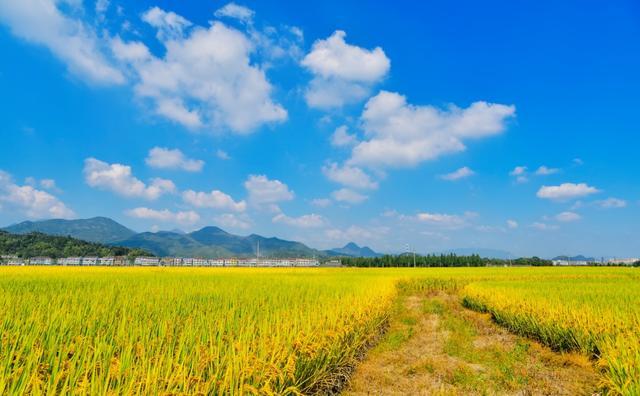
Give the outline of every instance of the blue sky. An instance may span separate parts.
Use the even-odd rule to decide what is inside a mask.
[[[438,2],[378,2],[366,5],[347,1],[304,4],[299,2],[143,1],[22,0],[0,2],[0,106],[0,224],[5,225],[28,219],[110,217],[136,230],[196,229],[211,224],[242,235],[252,233],[300,240],[314,247],[331,248],[353,241],[386,252],[402,251],[406,243],[423,253],[465,247],[502,249],[520,255],[587,254],[597,256],[640,256],[636,227],[640,216],[638,103],[640,59],[640,6],[633,2]]]

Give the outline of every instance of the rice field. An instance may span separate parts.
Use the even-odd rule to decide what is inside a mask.
[[[498,322],[513,331],[536,339],[559,350],[577,350],[594,357],[601,367],[603,386],[613,394],[640,394],[640,336],[640,272],[636,269],[606,268],[528,268],[368,269],[134,268],[0,267],[0,394],[165,394],[170,393],[193,394],[308,394],[334,388],[382,331],[400,287],[421,290],[440,288],[457,294],[467,307],[490,312]]]

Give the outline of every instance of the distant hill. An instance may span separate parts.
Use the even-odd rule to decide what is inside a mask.
[[[485,258],[489,258],[506,259],[515,258],[516,256],[507,251],[495,249],[481,248],[458,248],[454,249],[448,250],[442,253],[448,254],[452,253],[461,256],[479,255],[481,257]]]
[[[316,257],[327,256],[324,252],[309,247],[299,242],[283,240],[278,238],[269,238],[254,234],[247,236],[240,236],[229,233],[217,227],[209,226],[187,234],[181,234],[165,231],[154,233],[147,232],[138,234],[123,240],[112,242],[112,244],[121,246],[141,248],[148,250],[159,256],[184,256],[212,258],[233,256],[242,257],[251,257],[256,255],[256,251],[259,243],[261,257]]]
[[[377,253],[368,247],[367,246],[361,247],[354,243],[350,242],[341,248],[336,248],[326,251],[327,254],[331,256],[338,256],[361,257],[380,257],[382,254]]]
[[[360,247],[353,243],[331,251],[322,251],[311,248],[302,243],[253,234],[246,236],[234,235],[214,226],[209,226],[190,233],[185,233],[180,230],[136,233],[124,226],[108,218],[96,217],[91,219],[65,220],[27,221],[4,228],[10,233],[24,234],[36,231],[50,235],[69,236],[87,241],[131,248],[140,248],[159,256],[180,256],[213,258],[234,256],[241,257],[255,256],[259,244],[261,257],[322,257],[333,256],[378,257],[377,253],[367,247]]]
[[[135,232],[109,218],[103,217],[96,217],[88,219],[69,220],[57,219],[38,221],[27,221],[4,228],[4,230],[14,234],[25,234],[34,232],[38,232],[50,235],[66,236],[70,236],[74,238],[92,242],[107,243],[128,238],[136,234]]]
[[[576,261],[580,261],[595,262],[596,260],[595,258],[591,257],[586,257],[582,255],[573,256],[569,256],[563,255],[565,256],[558,256],[553,258],[552,260],[557,260]]]
[[[65,236],[53,236],[40,233],[18,234],[12,234],[5,231],[0,231],[0,255],[14,255],[25,258],[42,256],[51,258],[93,256],[101,257],[116,256],[126,256],[131,255],[135,256],[148,255],[150,253],[139,249],[131,249],[124,247],[108,246],[101,244],[85,241]]]

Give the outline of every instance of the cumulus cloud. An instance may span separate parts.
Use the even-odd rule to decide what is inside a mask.
[[[446,111],[430,106],[417,106],[408,104],[405,97],[397,93],[382,91],[377,95],[371,98],[367,103],[361,117],[363,128],[368,138],[362,141],[354,147],[349,163],[353,165],[360,165],[380,168],[387,167],[412,167],[424,161],[435,159],[443,155],[462,151],[466,148],[463,141],[467,139],[475,139],[500,134],[505,128],[506,120],[515,115],[515,107],[484,102],[475,102],[464,110],[452,105]]]
[[[208,27],[195,26],[190,22],[176,14],[155,7],[143,14],[143,19],[158,30],[158,37],[165,49],[163,57],[155,57],[142,42],[136,41],[124,42],[118,36],[111,41],[111,48],[115,57],[128,67],[135,82],[135,92],[138,97],[149,100],[157,114],[191,129],[207,128],[214,130],[228,130],[240,134],[249,134],[264,124],[281,122],[287,118],[287,111],[271,99],[272,88],[263,69],[252,63],[251,58],[257,47],[247,35],[218,21],[214,22]]]
[[[441,179],[450,181],[454,181],[469,177],[475,174],[475,172],[471,169],[470,168],[465,166],[465,167],[460,168],[450,173],[446,174],[440,176]]]
[[[390,61],[380,47],[369,50],[345,42],[346,32],[337,29],[328,39],[317,40],[310,51],[300,63],[311,72],[314,76],[305,93],[306,102],[310,107],[326,109],[341,107],[346,104],[356,103],[365,98],[370,94],[371,87],[388,73],[390,66]]]
[[[171,40],[180,39],[183,35],[185,30],[193,24],[183,17],[173,12],[168,12],[163,10],[158,7],[152,7],[142,14],[142,20],[157,29],[157,38],[160,40]]]
[[[555,220],[562,222],[571,222],[576,221],[581,219],[581,216],[575,212],[565,211],[566,212],[562,212],[555,216]]]
[[[251,222],[247,215],[241,215],[230,213],[226,213],[224,214],[218,215],[213,218],[217,225],[227,228],[241,229],[244,230],[251,228]]]
[[[201,219],[198,213],[194,211],[180,211],[174,212],[167,209],[159,210],[152,209],[145,207],[138,207],[127,211],[126,212],[127,215],[134,218],[174,223],[185,224],[185,225],[197,223]]]
[[[171,149],[159,147],[155,147],[150,150],[145,161],[150,167],[164,169],[179,169],[191,172],[196,172],[201,171],[205,161],[187,158],[179,149]]]
[[[226,152],[223,150],[219,149],[217,150],[216,151],[216,157],[222,160],[227,160],[231,159],[230,155]]]
[[[561,170],[557,168],[550,168],[546,166],[543,165],[538,168],[535,173],[537,175],[541,175],[541,176],[554,174],[559,172]]]
[[[368,199],[368,196],[357,192],[347,188],[342,188],[331,193],[334,200],[351,204],[357,204],[363,202]]]
[[[371,177],[360,168],[347,165],[340,166],[335,163],[331,163],[321,169],[323,174],[330,180],[349,187],[360,189],[374,189],[378,188],[378,183],[372,180]]]
[[[84,175],[86,183],[92,187],[111,191],[122,196],[129,197],[137,197],[154,200],[166,193],[174,193],[176,188],[173,182],[167,179],[155,178],[151,179],[148,185],[133,176],[132,171],[130,166],[116,163],[112,164],[107,163],[94,158],[86,158],[84,166]]]
[[[331,200],[327,198],[316,198],[312,200],[311,199],[311,204],[314,206],[322,208],[327,207],[331,205]]]
[[[353,146],[358,143],[357,137],[353,134],[349,134],[346,126],[342,125],[337,128],[334,132],[331,137],[331,142],[332,146],[337,147],[349,147]]]
[[[627,202],[624,200],[617,198],[611,197],[606,199],[597,201],[594,203],[598,206],[602,208],[608,209],[613,208],[623,208],[627,206]]]
[[[561,201],[565,201],[583,197],[600,192],[596,187],[589,186],[585,183],[573,184],[575,183],[564,183],[557,186],[542,186],[537,193],[537,197],[544,199],[548,199]]]
[[[66,65],[71,73],[82,78],[91,83],[106,84],[120,84],[126,82],[123,74],[102,54],[101,40],[92,27],[64,13],[61,6],[64,2],[53,0],[22,0],[18,1],[0,1],[0,22],[8,26],[14,35],[27,41],[45,47]]]
[[[465,226],[468,218],[473,217],[471,214],[462,216],[458,215],[435,213],[424,212],[416,214],[415,218],[420,222],[425,223],[436,226],[446,228],[459,228]]]
[[[244,184],[245,187],[249,195],[249,202],[260,205],[263,204],[274,204],[283,201],[288,201],[293,199],[295,195],[293,191],[289,190],[288,186],[284,183],[278,180],[270,180],[264,175],[250,175]]]
[[[527,172],[527,167],[525,166],[517,166],[508,174],[511,176],[515,177],[516,182],[519,183],[524,183],[528,181]]]
[[[350,242],[354,242],[360,244],[367,244],[378,241],[387,236],[390,231],[388,227],[381,226],[364,228],[356,225],[352,225],[344,229],[333,228],[325,231],[325,236],[329,239],[343,243]]]
[[[254,11],[244,6],[239,5],[233,2],[230,2],[224,6],[219,9],[215,11],[214,15],[219,18],[222,17],[227,17],[237,19],[245,23],[251,23],[255,13]]]
[[[557,225],[550,225],[546,223],[540,222],[535,222],[531,224],[531,227],[537,230],[542,231],[546,231],[559,229]]]
[[[57,188],[56,183],[54,179],[41,179],[40,182],[41,187],[51,190],[56,190]]]
[[[288,216],[283,213],[279,213],[271,219],[273,223],[279,223],[284,224],[295,227],[304,228],[316,228],[324,226],[325,222],[324,218],[320,215],[314,214],[303,215],[298,217],[292,217]]]
[[[16,210],[30,218],[38,219],[45,218],[71,218],[75,217],[75,213],[56,197],[48,192],[41,190],[29,185],[19,185],[15,183],[9,173],[0,170],[0,204],[3,204],[0,209],[4,207],[12,211]]]
[[[213,190],[209,193],[205,192],[198,192],[191,190],[187,190],[182,193],[182,196],[184,202],[196,207],[203,208],[211,208],[229,211],[242,212],[246,210],[246,203],[244,200],[236,202],[230,195],[218,190]]]
[[[517,221],[510,219],[506,221],[508,229],[509,228],[512,229],[518,228],[519,225]]]

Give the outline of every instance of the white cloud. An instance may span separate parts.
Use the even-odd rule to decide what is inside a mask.
[[[365,189],[374,189],[378,188],[378,183],[372,180],[370,176],[361,169],[357,167],[353,167],[348,165],[339,166],[335,163],[331,163],[327,166],[323,166],[322,171],[325,176],[330,180],[352,188]]]
[[[201,208],[210,208],[238,212],[242,212],[246,210],[246,201],[234,201],[231,196],[218,190],[213,190],[209,193],[205,192],[198,192],[191,190],[187,190],[182,193],[182,197],[185,202],[193,206]]]
[[[306,101],[310,107],[323,108],[333,108],[360,101],[368,96],[372,86],[383,78],[388,73],[390,66],[390,61],[380,47],[369,50],[345,43],[346,32],[338,30],[325,40],[317,40],[310,51],[300,63],[315,75],[305,93]]]
[[[332,192],[332,196],[336,201],[340,202],[344,202],[352,204],[357,204],[362,202],[368,199],[368,196],[359,193],[352,190],[345,188],[343,188]]]
[[[510,176],[514,176],[517,183],[525,183],[528,181],[527,172],[527,167],[525,166],[516,166],[509,174]]]
[[[369,100],[361,117],[364,130],[369,139],[361,142],[354,148],[349,163],[356,165],[364,165],[372,167],[411,167],[427,160],[432,160],[446,154],[462,151],[466,148],[462,140],[478,138],[499,134],[504,130],[506,120],[515,115],[515,107],[483,102],[476,102],[464,110],[452,105],[444,111],[431,106],[415,106],[407,103],[405,97],[397,93],[382,91]]]
[[[98,16],[103,17],[103,15],[107,10],[110,4],[110,0],[97,0],[95,4],[95,11]]]
[[[581,219],[581,216],[575,212],[565,211],[566,212],[562,212],[555,216],[555,220],[562,222],[571,222],[576,221]]]
[[[512,229],[518,228],[518,222],[514,220],[510,219],[506,221],[508,229],[509,228]]]
[[[230,2],[224,6],[219,9],[215,11],[214,15],[219,18],[224,17],[234,18],[239,20],[245,23],[251,23],[255,13],[254,11],[244,6],[239,5],[233,2]]]
[[[416,214],[416,219],[421,222],[442,227],[447,228],[458,228],[462,227],[466,225],[468,216],[463,216],[447,214],[433,213],[425,212]]]
[[[216,151],[216,157],[222,160],[227,160],[231,159],[231,158],[228,153],[220,149],[219,149],[217,150]]]
[[[0,1],[0,22],[6,24],[14,35],[25,40],[45,47],[49,50],[66,65],[70,72],[92,83],[107,84],[120,84],[125,82],[124,75],[101,53],[101,40],[92,27],[64,13],[59,6],[64,2],[53,0],[21,0],[17,1]]]
[[[111,164],[92,158],[86,158],[84,168],[84,175],[86,183],[92,187],[111,191],[126,197],[139,197],[151,200],[156,199],[162,195],[168,193],[172,193],[176,191],[174,183],[170,180],[158,178],[151,179],[150,184],[147,185],[132,175],[131,167],[117,163]]]
[[[597,201],[596,200],[595,204],[602,208],[608,209],[611,208],[623,208],[627,206],[627,202],[624,200],[612,197],[606,199]]]
[[[441,179],[450,181],[454,181],[469,177],[475,174],[475,172],[471,169],[470,168],[465,166],[465,167],[460,168],[453,172],[446,174],[440,176]]]
[[[41,187],[46,189],[53,190],[57,189],[56,183],[54,179],[43,179],[41,180],[40,181],[40,185]]]
[[[535,222],[530,226],[533,228],[540,231],[546,231],[559,229],[557,225],[550,225],[545,223],[539,222]]]
[[[579,198],[600,192],[596,187],[589,186],[585,183],[573,184],[575,183],[564,183],[557,186],[542,186],[537,193],[537,197],[544,199],[549,199],[563,201]]]
[[[249,218],[245,215],[239,215],[230,213],[226,213],[214,217],[213,219],[217,225],[224,227],[239,229],[245,230],[251,228],[251,222]]]
[[[331,205],[331,200],[327,198],[316,198],[311,201],[311,204],[314,206],[323,208]]]
[[[191,22],[179,15],[173,12],[168,12],[163,10],[158,7],[152,7],[142,14],[142,20],[157,29],[157,38],[162,41],[180,39],[183,35],[185,30],[193,24]]]
[[[289,217],[283,213],[279,213],[271,219],[273,223],[280,223],[295,227],[304,228],[316,228],[324,226],[325,222],[324,218],[320,215],[314,214],[303,215],[298,217]]]
[[[128,216],[140,219],[145,219],[166,222],[185,224],[194,224],[201,220],[198,213],[193,211],[182,211],[174,212],[167,209],[160,210],[156,210],[144,207],[139,207],[125,211]]]
[[[278,202],[292,200],[295,196],[293,191],[290,191],[286,184],[278,180],[270,180],[264,175],[250,175],[244,184],[249,194],[249,201],[256,204],[274,204]]]
[[[331,142],[332,146],[337,147],[349,147],[354,145],[358,143],[358,140],[356,136],[352,134],[349,134],[346,126],[342,125],[335,130],[331,137]]]
[[[527,167],[525,166],[516,166],[509,174],[509,175],[514,176],[518,176],[525,175],[527,170]]]
[[[540,176],[555,174],[559,172],[561,170],[557,168],[550,168],[546,166],[543,165],[538,168],[535,173],[537,175],[542,175]]]
[[[75,213],[57,198],[48,192],[36,189],[32,186],[26,185],[22,186],[15,184],[10,174],[0,170],[0,203],[6,205],[6,209],[19,211],[30,218],[38,219],[43,218],[70,218],[75,217]]]
[[[151,167],[163,169],[180,169],[191,172],[197,172],[201,171],[204,165],[204,161],[200,160],[192,159],[187,158],[179,149],[171,149],[159,147],[155,147],[150,150],[145,162]]]
[[[574,158],[572,161],[576,166],[580,166],[584,164],[584,161],[582,159],[578,158]]]
[[[248,134],[264,124],[284,121],[287,117],[287,111],[271,99],[272,88],[262,68],[251,63],[251,58],[256,49],[255,43],[243,33],[218,21],[214,22],[207,28],[195,26],[178,15],[161,10],[156,7],[144,14],[144,19],[158,29],[158,36],[166,51],[162,58],[152,55],[142,42],[123,42],[118,36],[110,42],[114,56],[129,67],[135,81],[135,92],[138,97],[149,99],[158,114],[192,129],[205,127],[214,130],[227,129],[239,134]]]
[[[363,245],[380,240],[386,237],[391,230],[387,227],[369,227],[365,228],[353,225],[343,229],[329,229],[325,231],[325,236],[329,239],[340,242],[342,244],[349,242],[354,242]]]

